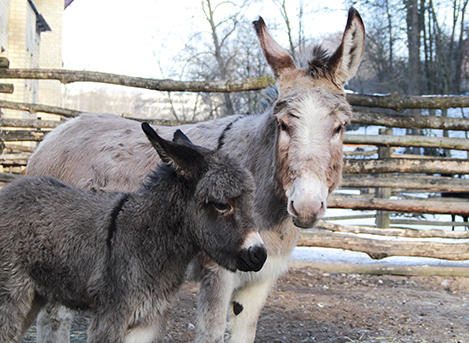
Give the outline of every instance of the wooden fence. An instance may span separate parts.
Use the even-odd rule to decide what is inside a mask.
[[[469,179],[457,178],[452,175],[469,176],[469,161],[467,157],[451,158],[415,155],[396,150],[396,148],[436,148],[469,152],[469,139],[462,138],[410,135],[393,135],[393,128],[406,129],[428,129],[465,132],[469,131],[469,119],[445,117],[436,114],[437,109],[444,111],[452,107],[469,109],[469,96],[427,96],[423,97],[373,96],[347,94],[348,100],[354,107],[353,125],[382,127],[379,134],[370,135],[356,134],[347,134],[345,138],[346,154],[342,189],[329,199],[329,207],[357,210],[372,210],[379,227],[337,225],[326,221],[320,222],[315,229],[303,231],[299,245],[338,248],[364,252],[376,260],[389,256],[414,256],[431,257],[457,261],[469,260],[469,232],[460,227],[455,232],[441,229],[420,230],[404,228],[413,224],[437,226],[462,225],[451,221],[424,221],[410,218],[398,219],[389,217],[390,213],[469,215],[469,202],[456,198],[440,198],[440,192],[469,192]],[[0,108],[32,113],[26,119],[14,119],[0,116],[0,164],[3,168],[0,178],[0,184],[8,182],[22,173],[29,157],[35,146],[51,130],[64,120],[79,115],[80,111],[37,104],[22,103],[0,100]],[[189,82],[135,78],[111,74],[57,70],[8,69],[8,65],[0,57],[0,79],[53,79],[65,83],[83,81],[111,83],[156,90],[174,91],[223,92],[256,90],[264,88],[273,82],[267,77],[240,82]],[[435,268],[405,268],[397,266],[391,268],[380,265],[366,271],[379,273],[410,274],[469,275],[469,267]],[[367,218],[370,214],[354,214],[330,218],[331,220]],[[424,109],[431,112],[424,115],[407,113],[407,109]],[[40,120],[40,113],[56,114],[56,120]],[[14,87],[0,83],[0,92],[12,93]],[[344,266],[343,271],[363,271],[364,266]],[[174,122],[148,118],[156,124],[175,124]],[[342,191],[353,191],[357,195],[348,195]],[[419,195],[432,193],[433,197]]]

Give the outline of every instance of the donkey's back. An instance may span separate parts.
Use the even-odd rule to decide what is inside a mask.
[[[159,162],[159,158],[145,137],[141,134],[140,123],[136,121],[123,118],[108,114],[84,114],[61,125],[47,135],[29,159],[27,169],[27,175],[43,175],[52,176],[83,189],[111,191],[136,191],[147,173]],[[215,120],[199,123],[195,125],[183,125],[175,127],[159,126],[158,130],[162,137],[170,138],[178,128],[183,130],[195,144],[202,144],[209,148],[216,147],[218,137],[229,122],[233,120],[231,116]]]

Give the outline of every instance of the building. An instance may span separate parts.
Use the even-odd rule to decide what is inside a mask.
[[[4,56],[10,59],[10,68],[62,68],[62,22],[64,8],[70,4],[70,0],[43,0],[0,0],[0,56]],[[20,102],[37,103],[60,106],[62,105],[62,86],[58,81],[11,80],[14,85],[15,89],[13,94],[4,94],[0,95],[2,99]]]

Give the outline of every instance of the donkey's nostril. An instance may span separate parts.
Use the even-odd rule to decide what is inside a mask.
[[[264,246],[254,246],[249,249],[249,254],[250,258],[253,263],[261,268],[266,260],[267,256],[267,252]]]
[[[256,245],[250,247],[247,249],[242,249],[240,252],[237,263],[237,268],[242,271],[253,271],[257,272],[262,268],[267,258],[267,251],[263,245]]]
[[[321,207],[320,208],[321,210],[324,209],[324,202],[321,201]]]
[[[292,199],[290,202],[290,208],[292,212],[293,215],[295,216],[299,216],[299,215],[297,211],[294,206],[294,202]]]

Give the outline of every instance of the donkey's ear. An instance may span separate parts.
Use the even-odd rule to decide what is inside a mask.
[[[180,144],[182,144],[193,145],[193,144],[189,138],[179,129],[175,131],[173,137],[173,142]]]
[[[349,9],[347,22],[340,46],[338,48],[330,58],[329,63],[330,71],[336,82],[342,86],[357,73],[365,48],[365,28],[362,20],[358,12],[355,8],[352,7]]]
[[[296,68],[294,61],[291,55],[274,40],[268,31],[265,23],[262,17],[260,17],[255,21],[253,23],[255,29],[262,49],[264,54],[276,77],[277,77],[284,71],[288,69],[292,69]]]
[[[180,144],[166,140],[159,136],[153,128],[149,124],[144,122],[141,126],[148,139],[157,152],[163,162],[172,167],[173,167],[178,174],[187,178],[193,178],[200,174],[206,166],[206,162],[203,154],[200,152],[190,143],[190,145],[186,143]],[[182,136],[190,142],[186,136],[181,132]]]

